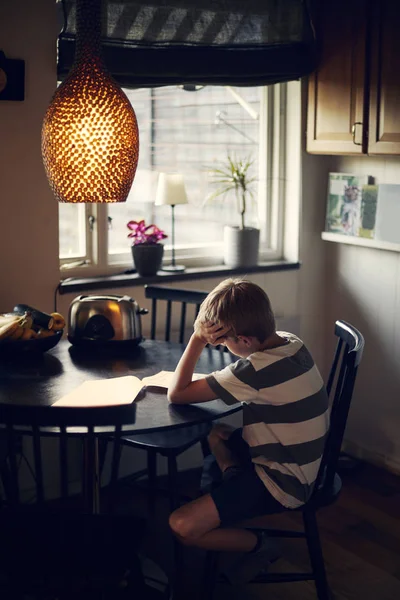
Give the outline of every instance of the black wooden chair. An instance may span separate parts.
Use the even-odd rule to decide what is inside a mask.
[[[32,598],[118,598],[121,582],[130,581],[139,597],[146,598],[144,582],[135,548],[143,533],[143,522],[133,517],[104,514],[92,514],[92,495],[90,490],[95,474],[91,468],[85,469],[85,494],[71,494],[70,473],[71,459],[76,457],[77,449],[85,447],[86,466],[95,465],[97,436],[107,432],[108,438],[113,440],[113,453],[110,480],[111,489],[117,482],[122,427],[135,421],[135,405],[101,408],[64,408],[12,405],[0,405],[0,434],[6,446],[5,458],[2,470],[3,498],[0,508],[0,597],[13,599]],[[29,492],[33,499],[23,501],[27,482],[21,482],[21,439],[24,455],[28,454],[32,477]],[[54,491],[54,478],[57,473],[59,480],[59,492],[53,500],[46,499],[46,491]]]
[[[293,531],[253,527],[267,532],[271,537],[282,538],[305,538],[311,562],[311,573],[263,573],[248,583],[272,583],[314,580],[316,588],[318,600],[330,600],[330,593],[326,575],[316,516],[318,510],[335,502],[339,495],[342,485],[341,480],[337,472],[339,457],[357,373],[364,349],[364,339],[361,333],[353,326],[343,321],[335,321],[335,335],[339,338],[326,387],[331,401],[330,427],[319,471],[312,495],[308,502],[295,511],[301,512],[303,517],[304,531]],[[211,600],[217,571],[217,553],[208,552],[206,556],[204,600]],[[252,528],[251,521],[246,521],[246,528]]]
[[[157,454],[166,457],[168,462],[168,476],[167,489],[171,512],[179,505],[179,495],[177,491],[177,457],[195,444],[200,443],[204,457],[209,454],[207,437],[211,428],[209,424],[201,424],[178,430],[135,435],[123,438],[121,443],[130,447],[147,451],[147,468],[130,476],[130,481],[134,481],[147,474],[148,481],[149,501],[150,508],[154,507],[155,494],[157,490]],[[178,343],[184,343],[187,323],[193,324],[201,304],[207,296],[206,292],[175,288],[145,285],[145,296],[152,300],[151,315],[151,339],[157,339],[157,317],[163,308],[165,308],[165,315],[164,340],[169,342],[174,337],[172,322],[175,306],[179,312],[179,327],[177,338]],[[188,314],[191,309],[192,314]]]

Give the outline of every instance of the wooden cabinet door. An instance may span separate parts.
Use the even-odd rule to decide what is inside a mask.
[[[369,131],[368,154],[400,154],[400,4],[399,0],[374,0],[373,5],[373,13],[371,23],[371,66]]]
[[[307,151],[311,153],[330,154],[360,154],[366,151],[367,132],[366,113],[364,109],[366,94],[365,86],[366,46],[366,0],[331,0],[327,2],[320,2],[321,7],[317,22],[317,32],[320,42],[320,51],[319,66],[316,72],[311,75],[309,81],[307,140]]]

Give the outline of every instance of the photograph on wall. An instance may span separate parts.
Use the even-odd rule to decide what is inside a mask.
[[[361,216],[362,206],[362,187],[368,183],[370,177],[353,174],[339,173],[329,173],[328,194],[326,218],[326,231],[336,233],[352,236],[359,236],[360,232],[362,220]]]

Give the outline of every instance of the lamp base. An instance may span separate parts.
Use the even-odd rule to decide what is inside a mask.
[[[183,265],[168,265],[166,266],[162,266],[160,270],[162,271],[169,272],[181,272],[185,271],[186,267]]]

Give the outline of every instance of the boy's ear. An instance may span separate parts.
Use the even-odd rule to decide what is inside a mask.
[[[250,347],[252,343],[252,339],[254,338],[248,336],[238,335],[238,339],[242,342],[248,347]]]

